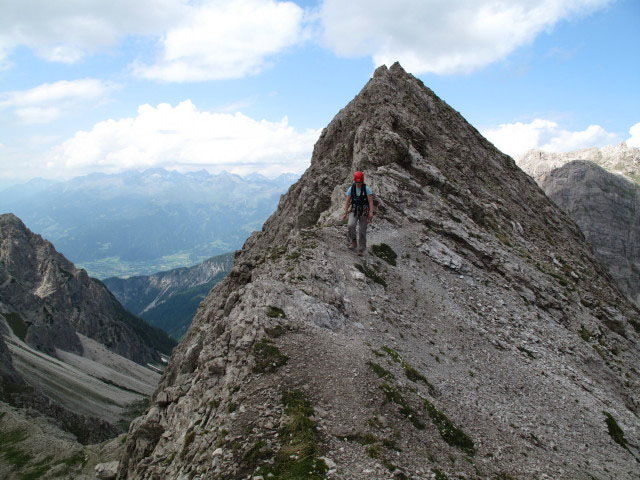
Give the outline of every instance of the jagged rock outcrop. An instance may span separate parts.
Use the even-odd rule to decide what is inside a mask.
[[[593,162],[610,172],[619,174],[636,183],[640,183],[640,148],[628,146],[624,141],[618,145],[599,148],[595,147],[568,152],[559,153],[547,152],[535,149],[527,152],[516,160],[517,165],[530,175],[536,180],[553,170],[575,160],[584,160]]]
[[[597,258],[605,265],[622,290],[631,300],[640,306],[640,186],[619,175],[610,173],[593,162],[575,160],[540,177],[538,182],[547,195],[576,222],[593,248]]]
[[[185,333],[189,326],[199,303],[204,299],[212,287],[226,275],[233,265],[233,254],[225,254],[213,257],[197,265],[175,269],[146,276],[137,276],[124,279],[115,277],[108,278],[102,281],[119,301],[130,311],[178,339]]]
[[[114,352],[142,364],[160,362],[158,349],[169,352],[173,342],[159,330],[149,326],[126,311],[99,281],[89,278],[84,270],[78,269],[55,249],[52,244],[30,231],[18,218],[11,214],[0,215],[0,312],[12,327],[26,343],[52,356],[56,356],[56,349],[77,353],[83,353],[76,331],[98,341]]]
[[[316,143],[310,167],[282,200],[261,231],[252,235],[236,257],[233,269],[200,306],[188,334],[174,352],[147,413],[132,423],[119,471],[119,478],[226,479],[256,477],[368,479],[405,478],[635,478],[637,470],[640,400],[638,309],[620,294],[575,225],[510,158],[497,150],[457,113],[397,64],[378,68],[363,90],[335,117]],[[345,227],[338,222],[352,171],[361,169],[376,195],[376,216],[369,235],[370,254],[361,259],[346,248]]]

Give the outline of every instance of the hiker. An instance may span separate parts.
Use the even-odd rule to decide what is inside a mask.
[[[374,212],[373,197],[373,193],[370,187],[364,184],[364,175],[360,170],[354,173],[354,182],[351,187],[347,190],[344,211],[343,220],[348,217],[348,247],[353,250],[357,250],[358,255],[362,256],[366,248],[366,232],[367,226],[372,220]],[[358,235],[356,238],[356,224],[358,227]]]

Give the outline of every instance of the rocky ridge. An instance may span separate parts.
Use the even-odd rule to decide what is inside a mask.
[[[233,269],[200,306],[186,338],[176,347],[147,413],[132,423],[119,469],[119,478],[306,478],[375,479],[392,478],[636,478],[640,404],[640,377],[634,365],[638,357],[638,309],[624,298],[594,256],[576,224],[544,195],[535,182],[417,79],[398,66],[380,67],[358,96],[336,115],[316,144],[309,169],[281,200],[277,211],[237,254]],[[339,221],[345,192],[354,169],[363,170],[376,195],[376,215],[369,234],[371,253],[361,259],[346,249],[345,228]]]
[[[536,180],[555,169],[575,160],[584,160],[593,162],[610,172],[618,174],[636,183],[640,183],[640,148],[627,146],[625,141],[617,145],[599,148],[595,147],[568,152],[558,153],[547,152],[535,149],[527,152],[516,160],[518,166],[530,175]]]
[[[576,222],[593,248],[596,256],[607,268],[622,290],[631,300],[640,306],[640,186],[619,175],[611,173],[591,161],[575,160],[540,177],[538,183],[548,196]]]
[[[204,299],[212,287],[226,275],[233,265],[233,254],[225,254],[213,257],[197,265],[175,269],[146,276],[135,276],[124,279],[115,277],[108,278],[102,281],[119,301],[130,311],[165,331],[176,338],[180,338],[186,331],[200,302]]]
[[[125,310],[100,282],[89,277],[84,270],[78,269],[39,235],[33,234],[18,218],[11,214],[0,215],[0,312],[11,327],[28,344],[50,355],[56,356],[56,349],[82,354],[82,346],[76,334],[78,332],[98,341],[114,352],[141,364],[161,362],[158,349],[170,353],[172,342],[164,333],[145,324]]]

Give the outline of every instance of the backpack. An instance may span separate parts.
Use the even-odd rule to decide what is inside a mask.
[[[353,182],[351,189],[351,211],[353,211],[356,217],[360,217],[363,215],[368,214],[369,207],[368,198],[366,191],[366,184],[362,184],[360,195],[356,195],[356,186]]]

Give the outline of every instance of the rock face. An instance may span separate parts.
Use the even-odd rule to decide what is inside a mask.
[[[252,235],[236,257],[233,269],[200,306],[188,333],[174,352],[147,414],[132,422],[118,478],[307,478],[372,479],[401,478],[635,478],[640,454],[634,441],[640,428],[640,378],[635,366],[638,356],[638,309],[620,294],[575,225],[510,158],[497,150],[457,113],[397,64],[379,68],[364,88],[333,120],[316,143],[310,168],[284,197],[261,231]],[[346,248],[346,227],[339,222],[345,193],[355,169],[362,169],[376,196],[376,214],[368,237],[370,252],[359,258]]]
[[[597,258],[605,265],[622,290],[631,300],[640,306],[640,186],[618,175],[610,173],[592,162],[575,160],[542,176],[538,181],[545,193],[576,222],[593,248]]]
[[[103,282],[119,301],[130,311],[163,330],[175,338],[180,338],[188,328],[199,304],[206,296],[213,286],[225,276],[233,265],[233,254],[225,254],[211,258],[200,264],[186,268],[180,268],[145,276],[137,276],[124,279],[115,277],[107,278]]]
[[[593,162],[610,172],[619,174],[636,183],[640,183],[640,149],[636,147],[630,147],[623,141],[620,145],[597,148],[591,148],[562,153],[554,153],[537,150],[531,150],[516,160],[519,167],[537,180],[551,171],[575,160],[585,160]]]
[[[18,218],[11,214],[0,215],[0,312],[18,335],[30,345],[52,356],[56,356],[56,349],[77,353],[83,353],[76,331],[98,341],[114,352],[142,364],[160,361],[157,349],[169,353],[172,343],[162,332],[149,326],[126,311],[100,282],[88,277],[84,270],[76,269],[73,264],[56,251],[52,244],[28,230]]]
[[[4,340],[2,335],[0,333],[0,399],[6,399],[5,394],[10,390],[13,385],[24,385],[24,381],[15,369],[13,365],[11,355]]]

